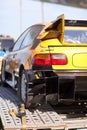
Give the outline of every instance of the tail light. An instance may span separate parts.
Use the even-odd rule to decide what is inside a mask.
[[[39,54],[35,55],[33,62],[33,65],[38,65],[45,66],[58,65],[66,65],[68,63],[67,56],[64,54],[59,54],[61,53],[57,54]]]
[[[52,65],[66,65],[68,61],[67,58],[65,54],[51,54],[51,59]]]
[[[34,59],[34,63],[33,64],[37,65],[41,65],[45,66],[48,65],[46,66],[51,65],[50,54],[38,54],[36,55],[35,55]]]

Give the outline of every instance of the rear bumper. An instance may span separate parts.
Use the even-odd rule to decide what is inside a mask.
[[[57,77],[64,76],[62,77],[73,76],[73,77],[76,76],[74,77],[79,76],[87,76],[87,71],[54,71],[54,73],[55,73],[59,76]]]
[[[44,71],[44,76],[39,79],[35,79],[35,83],[32,88],[33,93],[36,95],[38,95],[38,93],[42,95],[43,94],[46,98],[45,97],[47,103],[48,102],[53,104],[64,103],[68,104],[66,103],[87,102],[87,71]],[[36,82],[39,80],[41,82]],[[31,75],[31,77],[35,77],[33,76]],[[34,73],[33,74],[34,76]]]
[[[87,71],[54,71],[55,74],[54,75],[56,76],[46,77],[45,82],[46,80],[46,93],[48,102],[50,102],[54,103],[55,99],[56,101],[56,103],[66,103],[66,104],[71,102],[71,103],[75,102],[73,103],[80,102],[87,102]]]

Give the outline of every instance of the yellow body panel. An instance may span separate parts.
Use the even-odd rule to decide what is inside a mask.
[[[50,47],[50,53],[58,53],[56,54],[61,53],[62,53],[66,55],[68,60],[68,64],[66,65],[53,65],[52,68],[56,70],[58,69],[59,70],[83,70],[87,69],[87,63],[86,65],[87,61],[87,47],[82,47],[74,46],[70,47],[66,46],[65,47],[63,46],[61,47]],[[78,58],[79,56],[79,60]]]
[[[64,44],[60,43],[61,42],[57,39],[49,39],[51,40],[46,40],[42,42],[41,43],[39,47],[42,49],[38,49],[38,48],[34,50],[34,54],[37,54],[38,52],[43,54],[45,53],[56,54],[61,53],[66,55],[68,60],[68,64],[66,65],[52,65],[52,69],[55,70],[86,70],[87,68],[87,44],[74,44],[64,43],[66,44],[62,43]]]
[[[73,66],[77,67],[86,68],[87,68],[87,52],[82,52],[84,53],[78,53],[74,54],[73,59]]]

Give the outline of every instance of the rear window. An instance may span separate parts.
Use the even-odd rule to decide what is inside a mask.
[[[3,49],[8,50],[12,48],[14,44],[14,40],[12,39],[0,39],[0,49]]]
[[[87,45],[87,30],[65,30],[64,38],[64,42],[71,43],[79,43],[77,44],[81,43],[79,44],[86,43]]]

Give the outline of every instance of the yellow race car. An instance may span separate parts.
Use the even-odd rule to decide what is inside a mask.
[[[24,32],[18,39],[15,44],[12,51],[3,59],[2,68],[2,74],[1,76],[3,85],[7,85],[8,84],[16,90],[17,92],[18,97],[25,103],[26,107],[33,106],[37,106],[38,104],[49,103],[53,105],[59,104],[86,103],[87,101],[87,21],[77,20],[64,20],[64,15],[60,15],[56,20],[49,23],[42,23],[33,25],[26,30]]]

